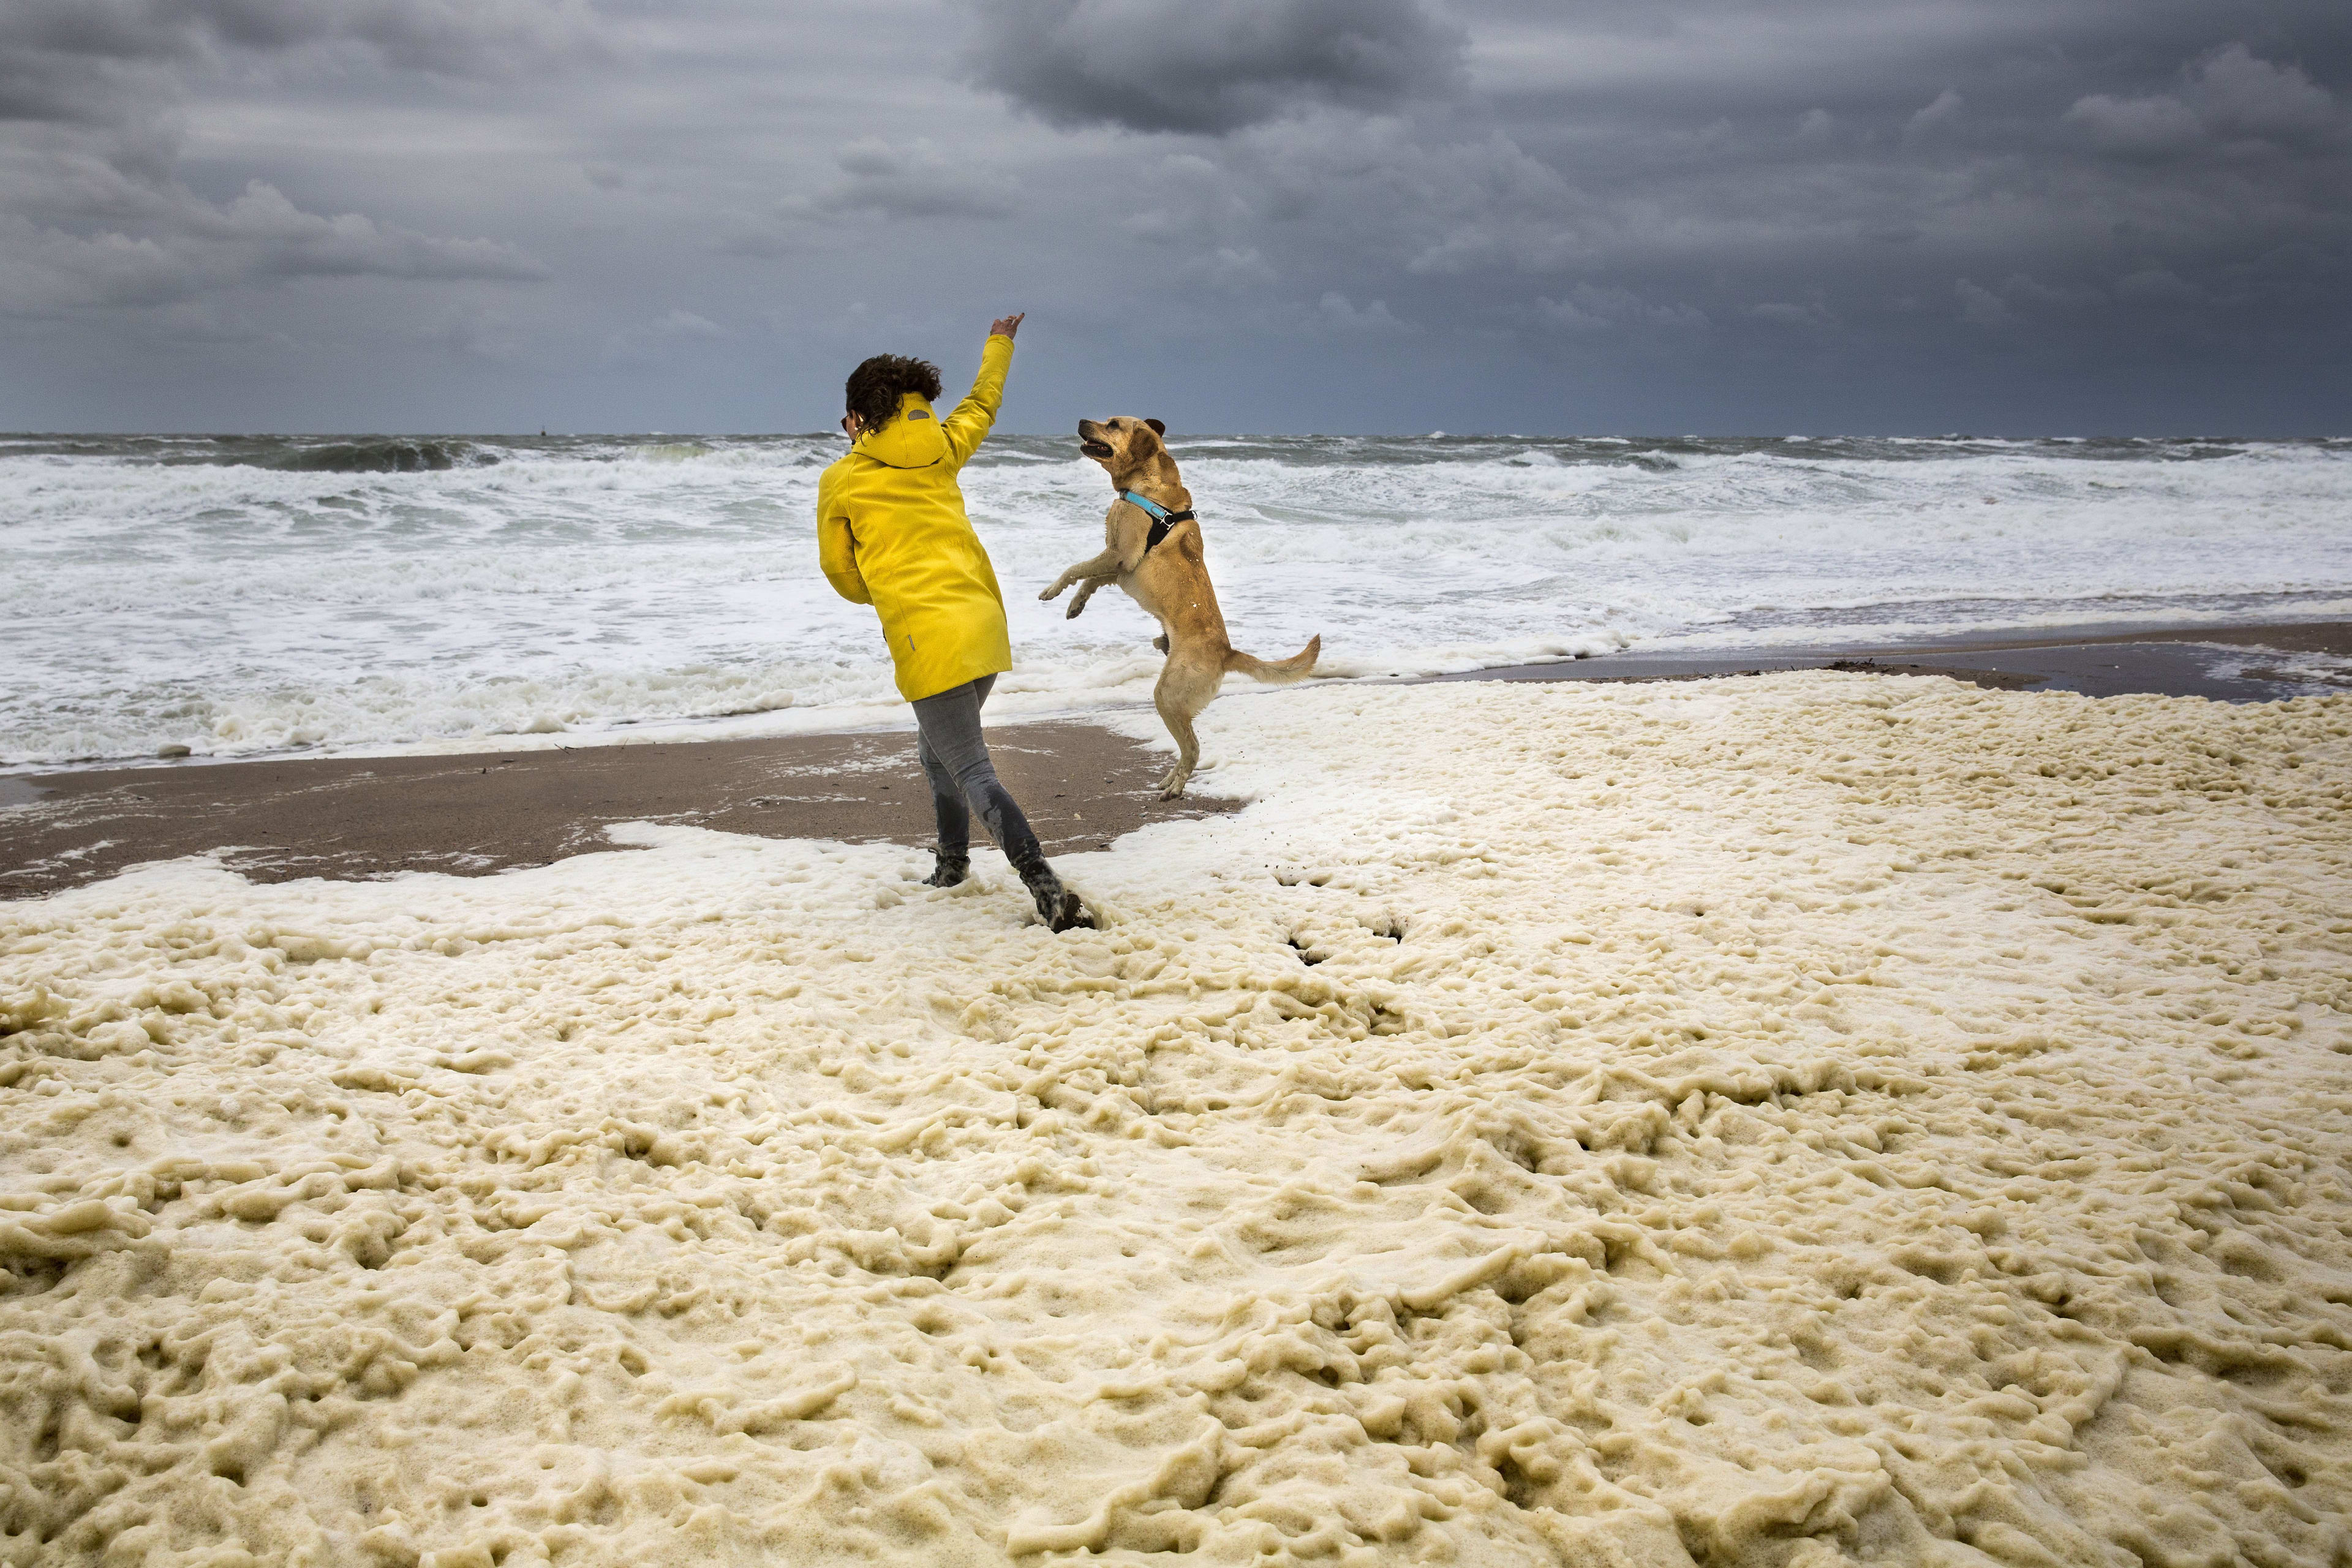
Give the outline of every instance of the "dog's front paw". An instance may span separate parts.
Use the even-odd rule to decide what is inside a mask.
[[[1078,617],[1086,606],[1086,601],[1083,597],[1073,601],[1066,612],[1066,619],[1073,620]]]
[[[1055,584],[1041,591],[1038,597],[1041,602],[1049,602],[1057,596],[1063,590],[1064,584]]]

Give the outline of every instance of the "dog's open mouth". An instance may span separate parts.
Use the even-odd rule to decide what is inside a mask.
[[[1083,440],[1080,447],[1082,454],[1091,458],[1099,459],[1108,458],[1113,456],[1113,449],[1108,444],[1095,440]]]

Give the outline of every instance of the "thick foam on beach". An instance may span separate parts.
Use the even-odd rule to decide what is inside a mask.
[[[1048,936],[1000,863],[952,893],[921,888],[913,853],[643,827],[634,849],[489,879],[267,886],[175,864],[0,913],[0,1563],[2335,1563],[2352,1544],[2352,697],[2254,705],[1985,692],[1948,683],[1818,674],[1666,687],[1319,689],[1225,700],[1209,714],[1210,784],[1259,797],[1240,816],[1156,826],[1066,867],[1105,930]]]

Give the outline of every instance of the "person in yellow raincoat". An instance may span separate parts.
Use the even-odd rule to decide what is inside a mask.
[[[966,514],[957,476],[995,422],[1022,314],[993,321],[972,392],[942,419],[932,405],[942,389],[937,366],[918,359],[879,354],[861,363],[846,380],[843,429],[854,441],[850,452],[824,471],[818,491],[819,561],[829,582],[845,599],[875,606],[895,666],[898,689],[913,706],[919,727],[919,756],[932,790],[940,840],[930,885],[951,888],[968,875],[971,816],[977,814],[1033,896],[1040,918],[1055,931],[1093,924],[1076,896],[1064,888],[1016,802],[996,776],[982,733],[981,710],[996,676],[1011,668],[1010,634],[993,568]]]

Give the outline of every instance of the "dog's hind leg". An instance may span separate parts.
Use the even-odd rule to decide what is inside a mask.
[[[1155,706],[1178,747],[1178,760],[1160,782],[1161,799],[1180,798],[1199,760],[1199,745],[1192,720],[1215,697],[1223,672],[1220,666],[1170,658],[1155,689]]]
[[[1165,691],[1156,694],[1156,706],[1179,750],[1179,759],[1160,781],[1160,796],[1163,800],[1180,798],[1198,760],[1199,745],[1192,717],[1180,703],[1170,701]]]

